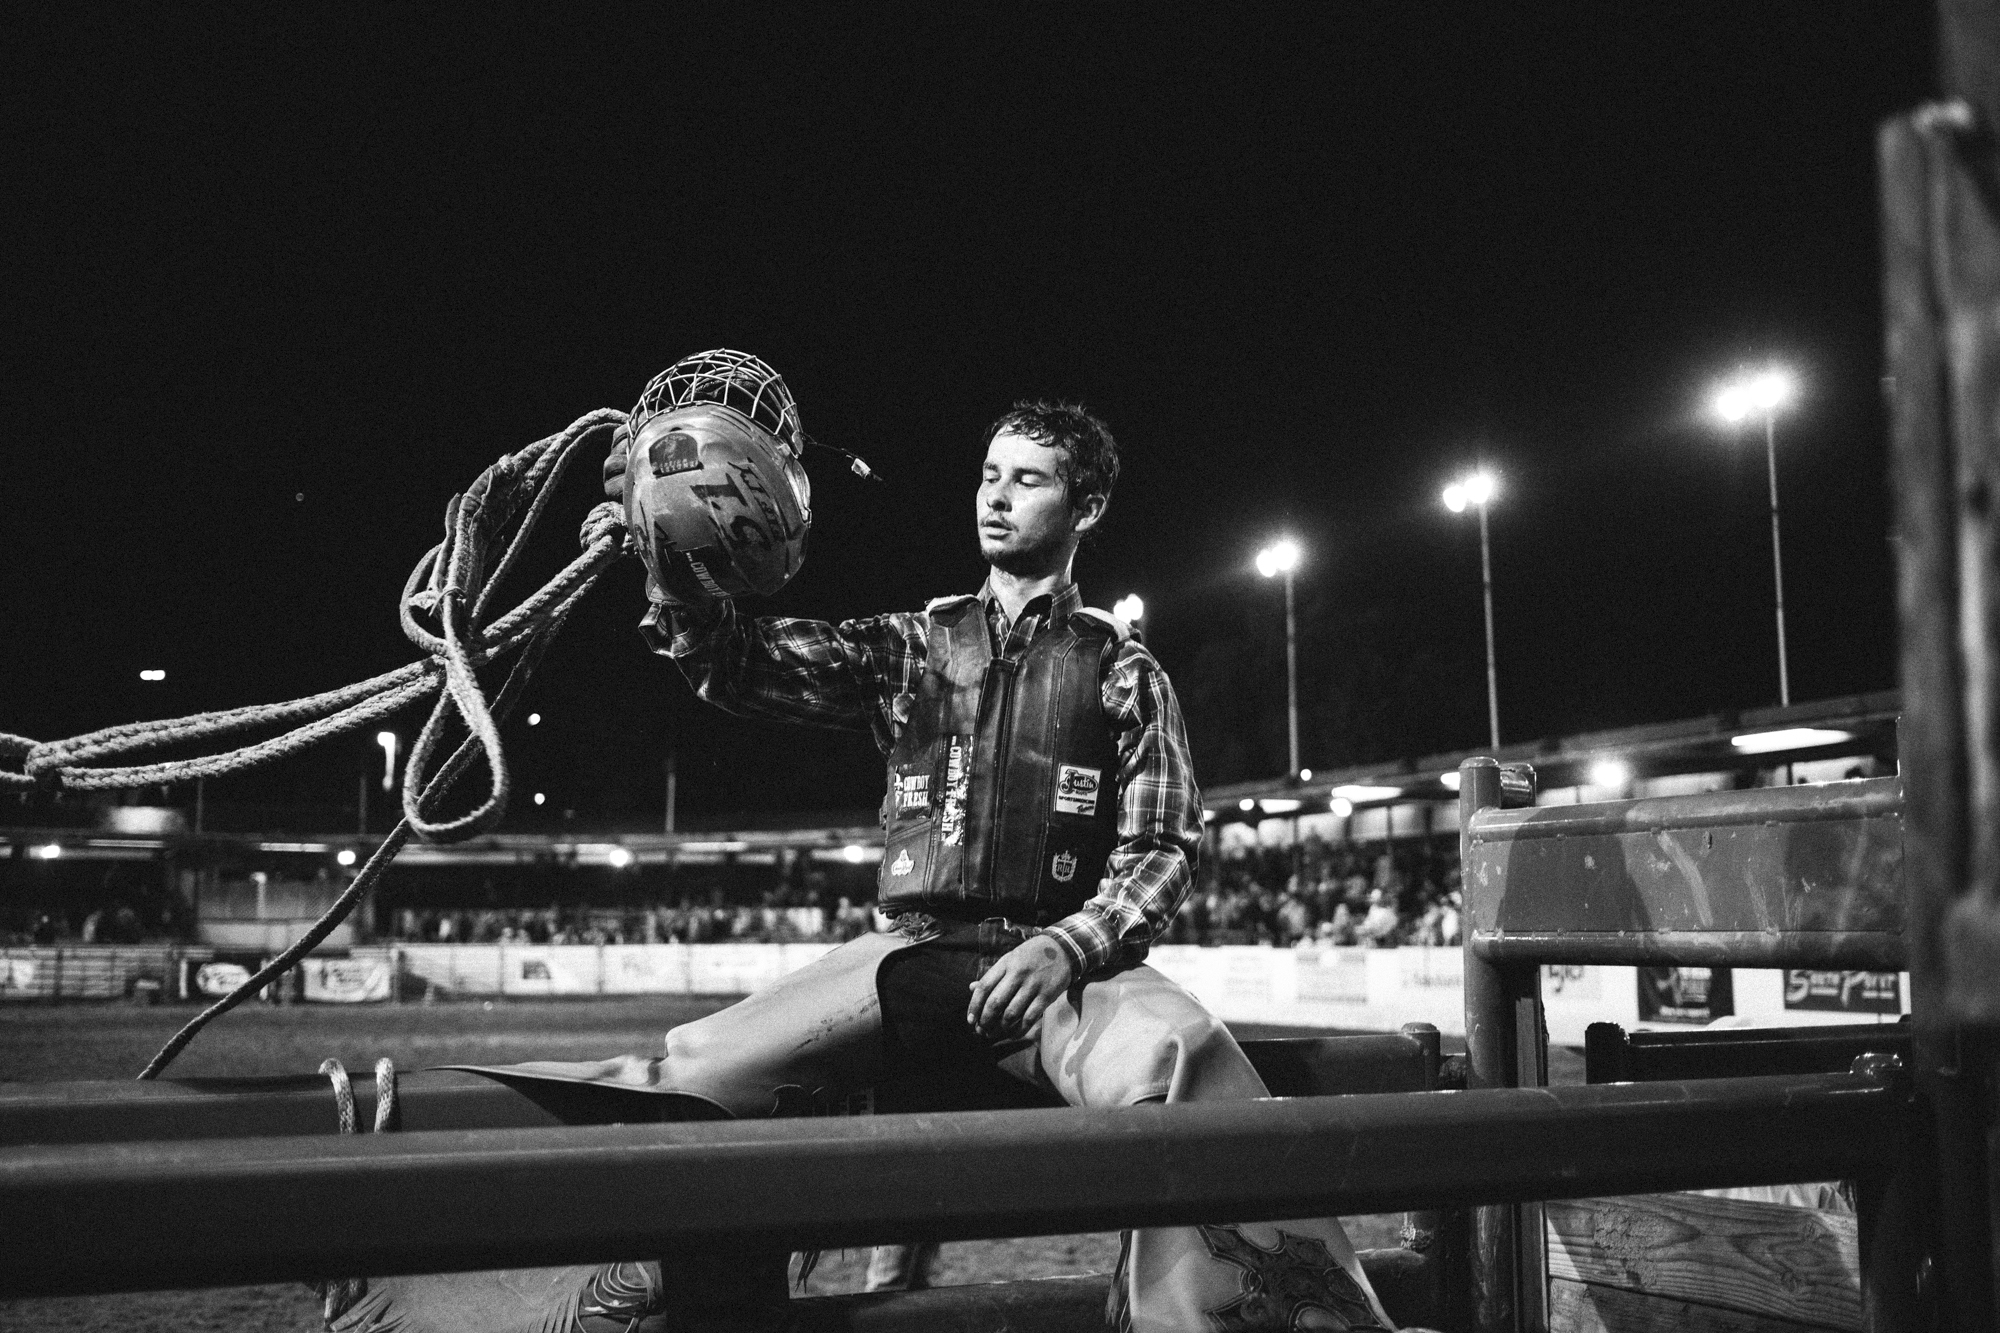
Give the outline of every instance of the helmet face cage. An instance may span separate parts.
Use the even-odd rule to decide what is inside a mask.
[[[797,405],[780,375],[758,357],[729,349],[715,349],[683,358],[655,377],[647,386],[631,414],[629,425],[635,439],[651,416],[696,404],[715,404],[735,411],[776,440],[797,460],[804,454],[804,436]]]
[[[638,537],[653,599],[691,605],[747,594],[773,594],[798,571],[811,521],[809,483],[799,456],[805,443],[795,402],[778,374],[758,358],[741,352],[717,349],[681,360],[653,379],[630,414],[625,487],[626,525]]]

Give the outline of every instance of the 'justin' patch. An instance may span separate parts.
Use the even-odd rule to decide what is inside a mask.
[[[1101,770],[1069,765],[1060,765],[1055,791],[1054,806],[1055,812],[1087,816],[1094,815],[1097,809],[1101,782]]]

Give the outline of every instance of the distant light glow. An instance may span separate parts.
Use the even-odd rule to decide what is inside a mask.
[[[1836,729],[1799,727],[1749,733],[1732,737],[1731,746],[1746,755],[1807,748],[1838,743],[1853,739],[1853,733]]]
[[[1142,598],[1136,594],[1129,594],[1115,601],[1112,610],[1114,615],[1129,624],[1138,623],[1144,616],[1144,603]]]
[[[49,860],[59,859],[63,853],[63,849],[60,844],[50,843],[35,848],[33,854],[40,859]]]
[[[541,792],[536,792],[533,796],[533,802],[537,807],[546,803],[546,794]]]
[[[1717,416],[1728,424],[1738,424],[1754,414],[1770,414],[1790,405],[1797,395],[1796,378],[1787,369],[1774,368],[1742,376],[1723,384],[1714,394],[1711,405]]]
[[[542,719],[542,715],[538,712],[531,712],[526,719],[529,726],[535,726],[539,725]]]
[[[632,864],[633,858],[632,854],[628,849],[621,847],[614,847],[608,854],[607,860],[612,867],[622,869]]]
[[[1204,809],[1202,812],[1202,818],[1204,823],[1211,822],[1216,816],[1216,812],[1211,809]]]
[[[1263,813],[1271,815],[1282,815],[1295,812],[1303,805],[1302,801],[1290,798],[1273,798],[1262,801]]]
[[[336,853],[336,863],[343,867],[352,867],[356,862],[358,856],[352,848],[343,848]]]
[[[1394,786],[1361,784],[1344,784],[1332,788],[1332,795],[1358,804],[1368,802],[1392,799],[1402,794],[1402,788]]]
[[[1257,553],[1255,564],[1259,574],[1267,578],[1296,569],[1302,560],[1302,549],[1294,539],[1285,536]]]
[[[1257,809],[1257,803],[1254,799],[1248,798],[1243,798],[1239,803],[1239,810],[1246,813]]]
[[[1440,775],[1440,784],[1453,793],[1460,791],[1462,776],[1459,771],[1453,770]]]
[[[1497,477],[1489,470],[1481,469],[1447,485],[1442,492],[1443,503],[1452,513],[1460,513],[1470,506],[1484,506],[1493,500],[1497,494]]]
[[[385,762],[381,785],[384,792],[393,790],[398,736],[394,731],[384,730],[377,733],[375,740],[384,752]]]
[[[865,858],[865,849],[860,844],[848,844],[843,849],[841,858],[849,864],[860,864]]]
[[[1593,763],[1589,771],[1589,780],[1592,786],[1608,788],[1623,788],[1631,781],[1633,773],[1630,765],[1622,760],[1612,759],[1602,759]]]
[[[1302,768],[1299,772],[1298,776],[1301,782],[1308,782],[1312,779],[1313,771],[1309,768]]]
[[[140,680],[148,682],[160,682],[166,680],[166,672],[162,669],[143,669],[138,673]]]
[[[1353,803],[1345,798],[1339,797],[1333,797],[1329,803],[1329,812],[1337,817],[1344,818],[1351,816],[1354,809]]]

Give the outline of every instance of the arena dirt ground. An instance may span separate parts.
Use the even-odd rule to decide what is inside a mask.
[[[635,1000],[422,1004],[387,1007],[247,1006],[213,1023],[174,1063],[169,1076],[255,1076],[309,1072],[329,1055],[363,1071],[384,1055],[405,1069],[456,1061],[502,1062],[543,1058],[582,1058],[656,1049],[663,1031],[727,1004],[722,998],[657,997]],[[319,1333],[315,1300],[300,1286],[253,1287],[0,1302],[1,1333]],[[195,1010],[190,1006],[77,1005],[0,1007],[0,1082],[130,1078]],[[1109,1270],[1116,1257],[1115,1232],[946,1245],[938,1278],[940,1285]],[[826,1254],[808,1285],[810,1295],[860,1290],[867,1254],[856,1251]],[[1348,1218],[1350,1235],[1363,1247],[1394,1245],[1398,1216]],[[1581,1082],[1578,1055],[1552,1051],[1552,1080]],[[1234,1025],[1242,1038],[1303,1034],[1307,1030]]]

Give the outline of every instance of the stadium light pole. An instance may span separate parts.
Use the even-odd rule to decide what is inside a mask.
[[[1299,778],[1300,766],[1296,671],[1296,651],[1294,573],[1302,558],[1302,550],[1295,540],[1284,536],[1257,553],[1255,562],[1258,573],[1267,578],[1282,575],[1285,594],[1288,728],[1288,774],[1293,779]]]
[[[1715,413],[1726,423],[1735,427],[1754,415],[1762,414],[1767,455],[1767,465],[1781,705],[1789,707],[1790,697],[1780,534],[1780,519],[1775,456],[1775,418],[1779,410],[1790,405],[1796,395],[1796,378],[1785,368],[1777,367],[1742,375],[1719,386],[1711,402]]]
[[[1497,493],[1497,481],[1491,471],[1482,468],[1446,486],[1442,495],[1443,503],[1453,513],[1462,513],[1469,506],[1477,509],[1481,547],[1490,746],[1497,751],[1500,746],[1493,604],[1488,517],[1488,506]]]

